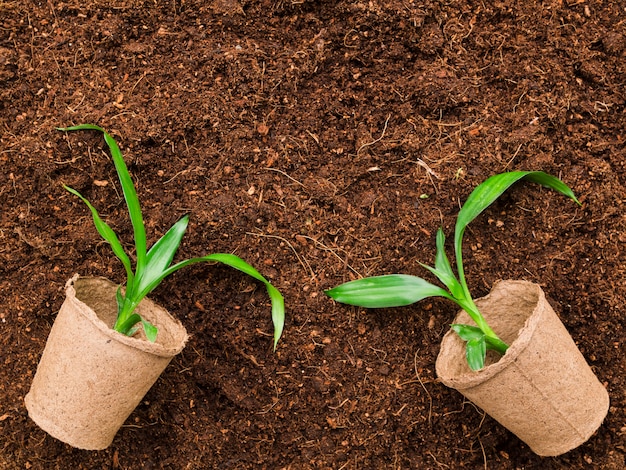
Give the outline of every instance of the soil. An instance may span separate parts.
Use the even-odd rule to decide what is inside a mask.
[[[626,3],[585,0],[454,2],[399,0],[380,1],[180,0],[0,1],[0,405],[0,469],[319,469],[446,468],[535,469],[626,468],[626,360],[624,355],[626,152]],[[605,423],[587,443],[560,457],[540,458],[510,432],[437,380],[434,365],[441,339],[457,310],[452,303],[432,299],[404,308],[370,311],[333,303],[322,291],[356,277],[400,272],[431,278],[418,263],[432,263],[436,228],[452,233],[459,206],[475,186],[492,174],[515,169],[542,170],[561,177],[578,194],[583,206],[533,184],[517,185],[472,224],[466,235],[465,258],[468,282],[476,298],[486,294],[497,279],[525,279],[541,285],[612,399]],[[150,297],[181,319],[192,336],[186,349],[175,358],[120,431],[109,449],[97,452],[76,450],[50,437],[29,419],[23,403],[55,315],[64,299],[63,286],[73,274],[102,275],[123,283],[124,269],[97,234],[86,206],[62,188],[65,183],[84,193],[132,251],[132,233],[113,165],[100,135],[87,132],[64,134],[54,128],[87,122],[99,124],[116,136],[137,185],[151,244],[186,212],[192,220],[177,258],[231,251],[253,264],[283,292],[287,306],[286,329],[276,352],[272,352],[269,302],[263,286],[224,265],[189,267],[166,280]]]

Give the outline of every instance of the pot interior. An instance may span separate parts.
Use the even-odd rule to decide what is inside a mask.
[[[116,291],[117,287],[112,283],[106,288],[102,288],[101,284],[95,284],[88,278],[78,278],[74,283],[74,287],[76,294],[76,298],[91,308],[97,314],[98,318],[104,322],[109,328],[113,328],[117,317],[117,310]]]

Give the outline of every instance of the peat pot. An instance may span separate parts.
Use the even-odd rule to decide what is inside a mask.
[[[157,342],[150,342],[138,334],[133,337],[122,335],[112,329],[117,313],[116,293],[118,286],[103,278],[76,277],[66,284],[66,298],[53,325],[29,392],[24,399],[28,412],[35,423],[52,436],[75,447],[90,450],[100,450],[109,446],[118,430],[174,356],[182,350],[188,335],[182,324],[163,309],[148,299],[142,301],[135,311],[158,328]]]
[[[573,449],[588,440],[601,424],[608,411],[609,399],[607,391],[595,376],[564,326],[548,302],[539,285],[523,281],[501,281],[496,284],[488,295],[475,302],[492,328],[510,346],[505,355],[500,358],[494,353],[488,352],[486,366],[479,371],[470,371],[465,359],[465,344],[452,330],[445,334],[436,363],[437,374],[444,384],[457,390],[527,444],[539,456],[556,456]],[[463,311],[455,318],[455,323],[473,324],[468,315]]]

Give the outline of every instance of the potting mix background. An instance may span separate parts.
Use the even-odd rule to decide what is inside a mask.
[[[626,364],[623,347],[626,294],[626,64],[626,3],[622,1],[381,1],[180,0],[0,1],[0,469],[540,469],[625,468]],[[582,208],[561,195],[532,184],[517,185],[468,228],[464,249],[468,282],[475,297],[485,295],[497,279],[526,279],[540,284],[612,399],[603,427],[583,446],[557,458],[540,458],[510,432],[437,380],[434,365],[440,342],[457,310],[451,302],[434,299],[403,308],[372,311],[333,303],[322,290],[361,276],[403,272],[432,278],[418,263],[433,263],[436,230],[441,224],[450,240],[459,207],[474,187],[492,174],[516,169],[542,170],[561,177],[582,200]],[[29,419],[23,403],[69,278],[76,273],[124,281],[124,270],[95,230],[87,207],[61,187],[69,184],[89,198],[132,252],[132,231],[113,165],[100,133],[63,134],[56,127],[89,122],[99,124],[116,136],[137,185],[151,244],[187,212],[191,221],[177,259],[217,252],[233,252],[259,268],[285,295],[287,310],[285,333],[275,353],[271,349],[270,303],[263,287],[243,274],[220,265],[195,265],[168,278],[150,297],[181,320],[192,336],[185,350],[175,358],[105,451],[91,452],[74,449],[48,436]]]

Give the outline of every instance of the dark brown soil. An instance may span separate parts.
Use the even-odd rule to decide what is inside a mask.
[[[113,0],[48,2],[0,0],[0,469],[301,469],[463,468],[518,469],[625,469],[626,361],[624,354],[626,153],[626,5],[620,1],[437,1]],[[322,291],[355,277],[397,272],[426,275],[419,262],[433,262],[435,232],[441,224],[450,235],[459,206],[473,188],[491,174],[514,169],[540,169],[562,177],[583,201],[582,208],[553,192],[531,185],[516,187],[475,222],[466,235],[466,272],[475,296],[484,295],[498,278],[526,279],[542,284],[586,358],[610,393],[612,403],[606,422],[586,444],[558,458],[541,458],[500,425],[437,380],[433,367],[442,336],[455,313],[455,305],[437,300],[395,310],[366,311],[333,303]],[[178,257],[232,251],[255,265],[284,293],[288,309],[285,333],[276,353],[271,352],[269,302],[262,286],[226,267],[207,265],[180,271],[153,293],[152,298],[179,317],[193,336],[186,349],[176,357],[105,452],[78,451],[50,437],[29,419],[23,403],[56,312],[63,301],[63,285],[74,273],[102,275],[123,283],[125,271],[98,236],[85,205],[62,189],[63,182],[86,194],[130,247],[132,234],[113,166],[96,133],[63,134],[54,128],[86,122],[101,124],[118,139],[135,179],[152,243],[185,212],[192,218]]]

